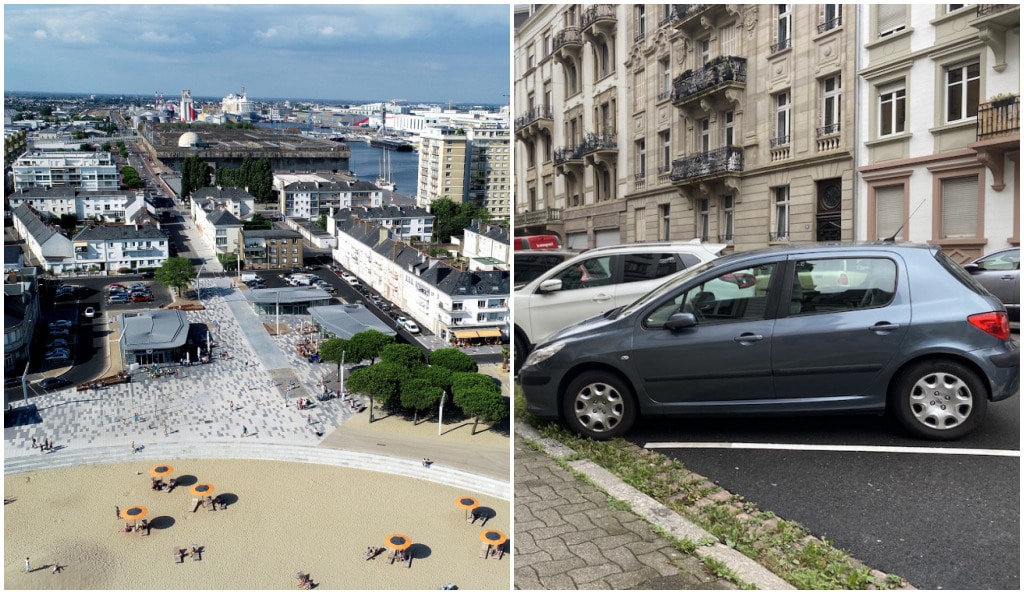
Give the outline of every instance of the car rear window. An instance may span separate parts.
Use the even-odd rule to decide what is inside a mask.
[[[518,287],[527,284],[572,256],[572,254],[560,253],[539,254],[535,253],[527,254],[516,253],[514,257],[514,276],[513,280],[514,286]]]
[[[685,268],[673,253],[636,253],[623,255],[623,279],[625,283],[651,280],[666,277],[680,271]]]
[[[948,255],[941,251],[937,251],[934,256],[938,262],[944,268],[955,278],[975,293],[981,295],[986,295],[990,294],[975,278],[960,265],[950,258]]]

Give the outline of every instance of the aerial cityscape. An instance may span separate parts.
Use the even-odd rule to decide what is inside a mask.
[[[5,83],[5,585],[20,589],[164,588],[503,589],[511,588],[510,384],[509,349],[511,159],[508,104],[510,13],[508,6],[6,6]]]
[[[16,4],[4,6],[5,278],[4,584],[9,589],[709,590],[1020,589],[1020,49],[1018,4],[232,4]]]

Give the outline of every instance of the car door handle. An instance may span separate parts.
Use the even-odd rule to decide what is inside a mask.
[[[745,333],[733,338],[734,342],[741,343],[750,343],[760,341],[764,339],[764,336],[760,334]]]
[[[599,294],[593,297],[592,296],[592,301],[597,302],[603,302],[611,300],[611,296],[606,294]]]
[[[1013,275],[1007,275],[999,277],[1002,280],[1016,280],[1014,279],[1018,278]]]
[[[890,332],[899,329],[900,324],[894,323],[882,322],[878,322],[868,329],[874,332]]]

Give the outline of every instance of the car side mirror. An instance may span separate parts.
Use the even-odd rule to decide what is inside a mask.
[[[977,273],[985,270],[981,265],[971,263],[973,264],[967,264],[962,267],[967,271],[972,274],[976,274]]]
[[[670,316],[668,320],[665,323],[664,327],[669,330],[675,330],[689,328],[697,326],[698,324],[696,317],[693,313],[687,313],[679,312]]]
[[[549,279],[540,283],[538,288],[538,292],[543,293],[555,292],[562,290],[562,283],[561,279]]]

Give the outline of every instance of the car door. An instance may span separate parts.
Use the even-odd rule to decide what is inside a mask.
[[[1002,302],[1006,304],[1019,304],[1020,291],[1019,270],[1019,249],[1011,249],[994,253],[975,261],[968,269],[977,281]]]
[[[664,283],[667,278],[695,264],[699,264],[700,260],[695,256],[686,253],[687,263],[679,255],[669,252],[647,253],[625,253],[620,257],[622,273],[620,282],[616,283],[614,287],[614,307],[629,305],[652,290]]]
[[[578,260],[563,266],[541,281],[531,296],[528,311],[532,333],[531,341],[536,344],[560,329],[615,307],[614,297],[615,293],[616,271],[620,261],[618,256],[604,254]],[[544,284],[556,280],[562,284],[556,291],[543,289]]]
[[[861,257],[850,254],[812,256],[796,255],[790,258],[782,290],[789,302],[788,310],[776,322],[773,338],[772,366],[778,399],[800,399],[786,405],[802,409],[827,410],[831,403],[850,409],[851,399],[864,398],[864,405],[877,405],[878,398],[884,399],[886,379],[881,374],[897,353],[909,328],[911,312],[906,268],[896,254]],[[851,281],[844,282],[842,276],[817,274],[817,269],[861,271],[856,285]]]
[[[631,360],[643,391],[653,403],[682,411],[726,403],[734,405],[750,402],[752,406],[774,396],[771,368],[771,349],[775,307],[771,297],[781,263],[768,261],[755,267],[749,264],[723,269],[713,269],[681,286],[677,293],[639,315]],[[677,313],[693,314],[697,325],[675,330],[664,328],[670,317]]]

